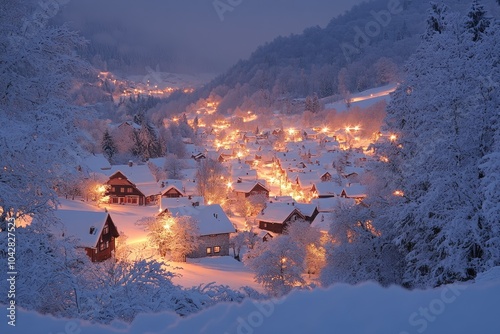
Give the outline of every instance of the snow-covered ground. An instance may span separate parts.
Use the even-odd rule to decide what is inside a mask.
[[[446,333],[463,334],[467,333],[496,334],[500,333],[500,323],[497,318],[500,307],[500,273],[498,269],[481,276],[489,278],[474,284],[460,284],[445,286],[437,289],[409,291],[396,286],[385,288],[373,283],[367,283],[356,286],[339,284],[326,289],[316,289],[312,291],[297,291],[280,300],[257,302],[246,300],[242,304],[228,303],[220,304],[196,314],[183,318],[169,312],[158,314],[147,314],[138,316],[132,324],[115,323],[111,326],[99,326],[77,320],[59,319],[17,309],[16,328],[8,327],[6,318],[0,325],[0,332],[17,333],[151,333],[220,333],[224,334],[235,333],[331,333],[376,334],[380,333],[411,334],[415,333],[440,334]]]
[[[169,270],[182,276],[173,278],[173,283],[186,287],[198,286],[201,284],[206,284],[214,282],[218,285],[226,285],[233,289],[237,289],[241,287],[248,286],[263,292],[262,286],[254,282],[253,273],[240,262],[228,255],[223,257],[217,257],[194,259],[188,259],[187,263],[183,263],[169,262],[170,266]]]
[[[399,84],[390,84],[384,86],[368,90],[355,94],[351,95],[351,108],[358,107],[363,109],[371,106],[379,102],[384,101],[387,103],[390,102],[390,94],[395,91]],[[343,112],[348,110],[345,100],[342,100],[331,103],[325,105],[325,109],[334,109],[339,112]]]
[[[188,259],[188,263],[166,262],[169,266],[168,270],[180,275],[172,280],[174,283],[182,286],[188,288],[214,282],[218,285],[226,285],[232,288],[237,289],[244,286],[249,286],[257,290],[263,291],[261,286],[253,281],[253,273],[240,262],[229,256],[218,257],[195,259]],[[140,227],[135,224],[137,220],[147,217],[151,217],[158,212],[158,206],[138,206],[116,205],[105,205],[119,231],[124,233],[127,237],[126,243],[131,248],[132,252],[131,258],[139,257],[156,257],[160,261],[166,261],[157,256],[154,250],[147,246],[147,233]],[[60,209],[82,211],[103,211],[104,207],[99,208],[86,202],[61,199],[61,205]],[[232,221],[238,223],[239,228],[244,228],[244,218],[238,217],[233,217]],[[120,238],[118,238],[117,242],[120,247]]]

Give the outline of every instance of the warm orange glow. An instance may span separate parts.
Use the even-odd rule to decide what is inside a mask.
[[[327,127],[323,127],[322,130],[323,133],[325,133],[329,131],[329,128]]]
[[[292,128],[288,129],[288,131],[289,135],[293,135],[295,133],[295,129],[293,128]]]
[[[388,163],[389,161],[389,159],[387,157],[383,156],[381,156],[380,158],[380,162],[381,161],[385,163]]]
[[[390,140],[391,141],[393,142],[398,139],[397,135],[393,134],[391,134],[389,138]]]
[[[396,196],[402,197],[404,196],[404,192],[400,190],[395,190],[397,191],[394,191],[393,195]]]

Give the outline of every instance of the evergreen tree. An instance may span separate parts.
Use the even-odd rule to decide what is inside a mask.
[[[445,6],[433,5],[424,40],[407,64],[406,82],[395,92],[386,116],[387,130],[397,135],[397,139],[376,144],[377,153],[386,158],[374,166],[377,194],[366,201],[374,212],[374,225],[389,242],[393,242],[405,257],[404,284],[408,286],[434,286],[451,282],[472,279],[478,273],[499,262],[498,253],[499,242],[493,231],[499,230],[492,216],[497,210],[488,205],[490,211],[485,212],[484,205],[489,200],[484,197],[485,190],[481,182],[481,164],[486,158],[490,180],[498,175],[498,163],[493,163],[491,159],[497,154],[491,134],[495,132],[491,123],[498,111],[498,99],[492,91],[485,91],[483,80],[485,69],[495,76],[492,80],[499,78],[496,60],[492,55],[498,54],[498,36],[494,35],[494,29],[486,29],[484,36],[491,35],[474,41],[469,40],[469,24],[460,20],[458,16],[448,14]]]
[[[117,154],[117,149],[112,137],[107,129],[106,129],[105,133],[104,133],[101,145],[104,156],[110,161],[112,161],[113,157]]]
[[[466,27],[470,33],[472,33],[473,37],[473,41],[475,42],[481,39],[486,30],[491,24],[491,19],[487,17],[486,12],[483,5],[478,2],[478,0],[474,0],[468,13],[466,23]]]

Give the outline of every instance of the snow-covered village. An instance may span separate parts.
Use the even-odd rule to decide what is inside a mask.
[[[208,1],[198,4],[137,3],[127,0],[10,0],[0,3],[0,156],[0,266],[4,270],[0,283],[1,333],[396,333],[499,333],[500,287],[500,69],[500,2],[495,0],[449,0],[440,3],[399,0],[283,2]]]

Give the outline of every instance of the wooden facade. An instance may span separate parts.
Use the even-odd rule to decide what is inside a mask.
[[[305,220],[305,217],[301,214],[299,210],[296,209],[292,211],[292,213],[282,222],[275,222],[267,221],[264,219],[259,220],[259,228],[263,230],[269,231],[275,233],[282,234],[288,225],[289,224],[294,222],[297,220],[301,219]]]
[[[127,178],[127,177],[120,172],[117,172],[111,176],[106,184],[110,186],[107,194],[109,197],[109,203],[112,204],[146,205],[148,202],[145,195],[131,182]]]
[[[85,248],[87,254],[92,262],[101,262],[106,260],[112,257],[114,253],[116,247],[115,240],[119,235],[118,231],[109,214],[108,215],[97,244],[93,249],[89,247]]]

